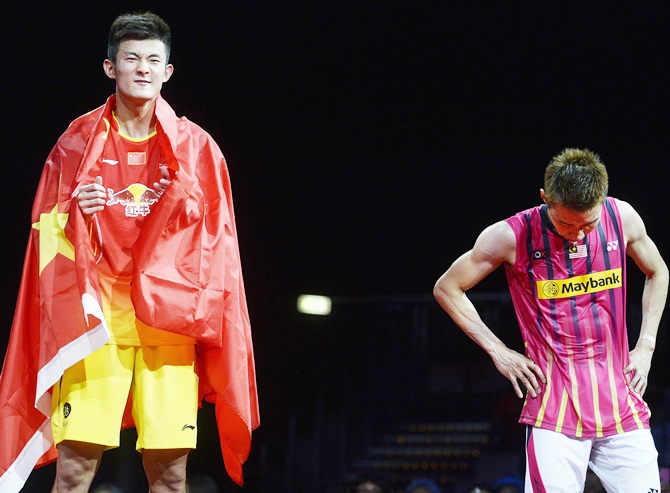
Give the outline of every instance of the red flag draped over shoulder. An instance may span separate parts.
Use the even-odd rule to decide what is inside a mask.
[[[242,485],[242,465],[247,459],[250,449],[251,431],[259,425],[259,418],[251,333],[241,268],[230,181],[224,157],[215,142],[205,131],[185,118],[177,119],[172,109],[159,98],[156,108],[162,154],[176,175],[149,216],[133,249],[134,268],[131,295],[137,316],[148,325],[196,338],[201,397],[214,404],[222,452],[227,472],[235,482]]]
[[[159,97],[156,108],[161,148],[175,177],[146,222],[134,251],[135,272],[132,295],[138,317],[149,325],[191,336],[198,340],[198,369],[201,385],[201,397],[214,404],[225,467],[233,480],[242,485],[242,466],[250,452],[251,432],[259,423],[251,333],[241,272],[230,184],[226,163],[217,145],[206,132],[184,118],[178,119],[168,104]],[[99,159],[107,135],[115,96],[110,97],[107,104],[75,120],[59,140],[48,159],[41,178],[32,212],[32,225],[13,325],[0,381],[0,423],[3,445],[0,449],[0,492],[19,492],[33,468],[54,460],[57,456],[50,431],[51,388],[67,368],[110,340],[100,305],[95,260],[95,233],[90,231],[73,199],[79,185],[91,182],[99,170]]]
[[[77,248],[83,244],[90,249],[90,241],[76,241],[75,216],[84,222],[78,207],[72,207],[71,195],[75,187],[77,167],[93,139],[89,139],[96,119],[93,111],[73,122],[49,155],[40,180],[31,215],[32,225],[9,343],[0,380],[0,426],[4,444],[0,448],[0,491],[11,492],[20,490],[34,466],[53,461],[56,457],[51,432],[51,387],[60,377],[65,369],[110,340],[104,323],[94,278],[79,278],[75,265],[75,258],[79,259]],[[80,234],[87,236],[85,229]]]

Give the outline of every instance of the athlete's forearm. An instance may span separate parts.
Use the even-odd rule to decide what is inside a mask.
[[[638,344],[649,349],[654,350],[658,328],[665,305],[668,291],[668,270],[664,265],[664,268],[660,269],[645,281],[642,298],[642,321]]]
[[[493,333],[483,321],[476,309],[463,290],[442,283],[438,283],[434,290],[435,298],[443,309],[460,329],[493,358],[502,348],[506,348],[505,344]]]

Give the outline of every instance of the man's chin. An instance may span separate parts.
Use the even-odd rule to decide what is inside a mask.
[[[158,93],[136,93],[117,93],[117,97],[120,97],[136,106],[142,106],[153,102],[157,99]]]

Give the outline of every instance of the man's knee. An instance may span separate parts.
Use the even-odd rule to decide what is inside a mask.
[[[186,466],[188,455],[191,449],[169,449],[165,450],[147,449],[142,450],[142,457],[146,475],[153,492],[154,491],[183,491],[186,478]]]
[[[57,492],[64,491],[72,492],[87,491],[98,469],[101,457],[104,449],[103,445],[72,441],[63,441],[58,446],[58,453],[56,479],[53,491]]]

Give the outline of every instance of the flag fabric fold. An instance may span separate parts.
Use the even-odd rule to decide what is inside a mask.
[[[196,338],[201,398],[214,404],[224,463],[231,478],[239,484],[243,483],[242,467],[250,451],[252,430],[259,426],[259,417],[251,332],[242,276],[230,184],[226,163],[220,149],[205,131],[185,118],[178,118],[160,95],[155,105],[161,150],[174,178],[146,221],[133,251],[134,273],[131,296],[139,319],[148,325]],[[33,206],[32,224],[13,324],[0,380],[0,425],[4,443],[0,450],[0,492],[19,492],[34,467],[56,460],[57,454],[51,435],[51,388],[60,378],[64,370],[106,343],[110,338],[102,312],[95,264],[98,251],[95,232],[85,220],[75,201],[79,186],[92,182],[97,175],[116,97],[112,95],[105,105],[75,120],[61,137],[46,161]],[[133,421],[126,418],[123,425],[131,426]]]

